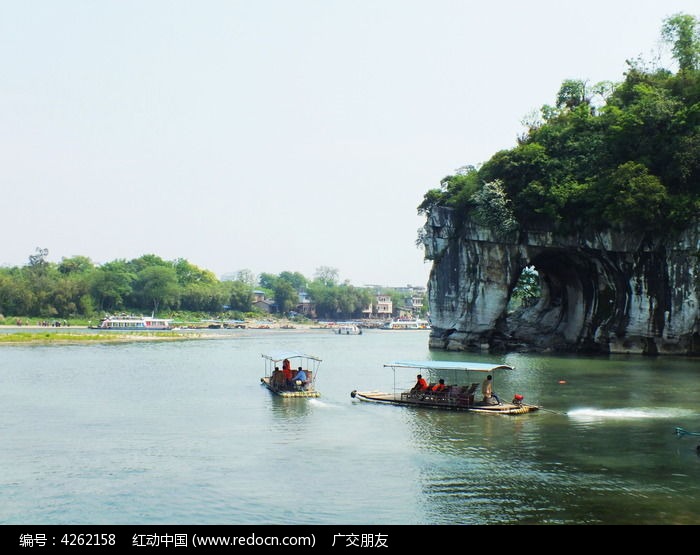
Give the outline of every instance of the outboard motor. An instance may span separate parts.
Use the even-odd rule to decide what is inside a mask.
[[[513,404],[517,406],[522,406],[524,398],[524,396],[516,393],[513,398],[512,403]]]

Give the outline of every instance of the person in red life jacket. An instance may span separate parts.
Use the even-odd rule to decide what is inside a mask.
[[[284,359],[283,364],[282,372],[283,372],[286,385],[291,386],[292,384],[293,373],[291,368],[291,364],[288,359]]]
[[[444,391],[446,386],[445,387],[444,379],[440,378],[438,383],[433,386],[432,389],[433,392],[439,392]]]
[[[413,388],[412,387],[412,391],[424,391],[428,390],[428,385],[426,381],[422,376],[423,375],[419,374],[417,376],[417,381]]]

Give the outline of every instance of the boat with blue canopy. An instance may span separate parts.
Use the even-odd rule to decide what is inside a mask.
[[[493,363],[429,360],[431,361],[397,361],[384,364],[384,368],[392,368],[394,372],[394,391],[390,393],[379,391],[351,391],[351,398],[362,401],[437,409],[443,409],[493,414],[518,415],[536,411],[541,407],[524,402],[524,395],[516,392],[508,402],[495,393],[494,376],[502,371],[513,371],[514,367],[504,364]],[[408,369],[418,372],[417,385],[408,390],[396,388],[396,371]],[[425,380],[425,388],[418,387],[421,380]]]

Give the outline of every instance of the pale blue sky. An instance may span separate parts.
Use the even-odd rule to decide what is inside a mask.
[[[430,267],[414,240],[423,221],[415,211],[425,192],[462,165],[482,163],[498,150],[514,147],[524,116],[545,104],[552,104],[563,79],[623,80],[627,58],[651,59],[662,51],[658,36],[664,18],[679,12],[700,16],[698,0],[595,0],[580,3],[556,1],[278,0],[113,0],[0,0],[0,170],[3,202],[0,265],[25,265],[37,247],[49,249],[49,261],[83,254],[97,263],[155,253],[167,260],[182,258],[219,275],[243,269],[259,272],[298,271],[311,278],[319,266],[337,267],[340,279],[356,284],[425,285]]]

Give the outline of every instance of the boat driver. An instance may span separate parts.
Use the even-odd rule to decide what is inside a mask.
[[[307,381],[307,375],[306,373],[300,365],[296,374],[293,379],[293,383],[300,386],[305,386]]]
[[[483,397],[483,404],[487,405],[491,405],[500,404],[500,400],[497,395],[493,392],[492,379],[492,375],[487,375],[486,379],[482,383],[481,389]]]

